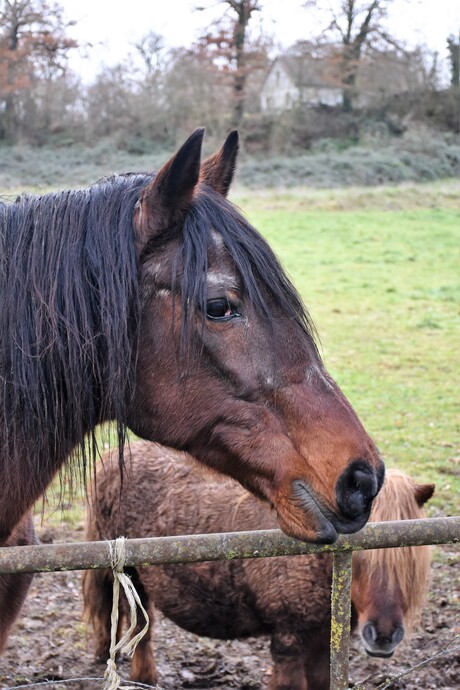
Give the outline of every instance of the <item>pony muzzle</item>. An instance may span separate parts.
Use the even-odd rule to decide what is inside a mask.
[[[361,631],[361,635],[366,653],[371,657],[388,658],[392,657],[396,648],[404,638],[405,633],[403,625],[398,624],[393,626],[390,631],[383,633],[378,628],[378,624],[368,621],[363,627]]]

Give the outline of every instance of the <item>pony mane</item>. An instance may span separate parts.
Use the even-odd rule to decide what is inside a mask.
[[[42,467],[50,470],[77,445],[81,450],[83,474],[87,463],[86,433],[91,432],[91,452],[94,458],[97,448],[93,426],[105,419],[116,419],[120,449],[126,433],[125,412],[134,379],[136,336],[139,321],[138,270],[132,227],[133,209],[141,189],[150,178],[143,176],[118,176],[98,183],[86,189],[53,193],[41,196],[23,195],[13,204],[0,204],[0,286],[2,301],[0,336],[3,416],[0,428],[3,439],[5,462],[9,463],[11,478],[20,457],[23,464],[22,476],[31,475],[38,456]]]
[[[380,549],[364,551],[360,553],[360,566],[365,568],[368,576],[375,572],[385,573],[382,577],[392,592],[398,586],[401,592],[404,604],[407,608],[406,621],[408,629],[413,628],[419,621],[428,586],[431,560],[431,548],[427,546],[404,547]],[[369,521],[378,522],[426,518],[426,513],[418,504],[415,497],[415,482],[404,472],[394,469],[387,469],[383,486],[375,499]]]

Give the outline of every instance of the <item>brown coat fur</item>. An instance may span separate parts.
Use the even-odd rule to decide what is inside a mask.
[[[194,633],[215,638],[230,639],[269,634],[274,667],[270,687],[274,690],[326,690],[329,682],[329,648],[331,557],[320,555],[158,566],[130,570],[134,581],[153,620],[153,605],[180,626]],[[232,481],[202,475],[189,456],[152,444],[142,442],[131,445],[131,468],[124,487],[121,502],[118,469],[107,456],[97,475],[97,489],[88,518],[87,538],[92,540],[111,539],[121,535],[128,537],[155,536],[277,528],[276,518],[269,508]],[[96,635],[96,655],[103,660],[108,657],[112,579],[109,571],[87,571],[84,576],[85,609],[92,620]],[[157,683],[157,673],[148,635],[141,643],[133,658],[132,679],[143,682]],[[363,583],[367,571],[360,561]],[[433,485],[427,485],[425,501]],[[426,570],[421,578],[426,588]],[[408,486],[417,486],[407,477]]]

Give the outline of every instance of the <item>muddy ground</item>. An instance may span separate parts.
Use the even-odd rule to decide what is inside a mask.
[[[9,640],[5,654],[0,660],[0,686],[2,690],[43,681],[54,681],[46,684],[46,689],[93,690],[102,687],[102,682],[88,680],[63,684],[64,679],[102,677],[106,667],[93,661],[91,633],[81,619],[80,572],[36,575],[21,616]],[[458,549],[450,546],[436,549],[432,571],[432,584],[421,627],[391,660],[372,660],[361,651],[358,636],[353,636],[350,681],[350,688],[361,682],[369,690],[377,687],[389,676],[394,676],[438,653],[449,645],[458,649],[442,655],[426,666],[415,670],[389,687],[408,690],[460,690],[460,604],[459,597],[460,555]],[[159,615],[156,625],[156,651],[162,690],[178,690],[182,688],[257,690],[266,688],[270,672],[269,640],[264,638],[229,642],[216,641],[186,633]],[[124,678],[129,678],[129,661],[123,659],[118,666]],[[61,541],[64,535],[57,529],[45,535],[47,540]],[[83,540],[83,533],[77,530],[71,536],[67,533],[64,540]]]

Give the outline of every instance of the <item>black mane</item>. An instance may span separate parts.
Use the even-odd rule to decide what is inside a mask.
[[[12,205],[0,205],[0,285],[2,304],[0,313],[1,371],[3,382],[3,441],[10,463],[20,456],[33,467],[38,457],[45,466],[63,454],[67,455],[76,443],[81,445],[84,466],[86,462],[84,437],[102,419],[117,419],[120,442],[125,436],[125,409],[134,379],[136,332],[139,320],[138,271],[132,228],[133,209],[141,189],[148,180],[145,176],[119,176],[82,190],[48,194],[40,197],[24,196]]]

